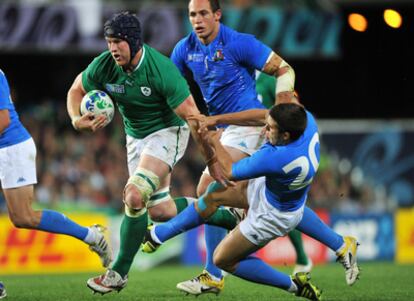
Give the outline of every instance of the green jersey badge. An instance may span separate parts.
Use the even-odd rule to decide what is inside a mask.
[[[151,92],[151,88],[147,87],[141,87],[141,91],[144,96],[150,96],[152,91]]]

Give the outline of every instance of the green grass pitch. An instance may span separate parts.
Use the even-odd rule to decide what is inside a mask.
[[[201,271],[201,267],[185,267],[178,265],[172,265],[158,267],[146,272],[131,272],[129,276],[129,282],[127,287],[119,293],[111,293],[103,296],[99,294],[93,295],[84,282],[94,274],[31,275],[27,276],[0,276],[1,280],[5,283],[8,294],[6,301],[38,301],[93,300],[97,301],[114,300],[132,301],[143,300],[173,300],[195,300],[194,296],[186,296],[175,289],[176,282],[191,278]],[[414,300],[414,265],[399,265],[391,263],[380,262],[376,263],[361,263],[362,272],[360,280],[353,287],[348,287],[345,283],[343,268],[338,264],[329,264],[315,267],[312,273],[312,281],[323,289],[323,300],[350,301]],[[247,282],[232,276],[227,276],[224,290],[218,297],[210,294],[197,297],[196,301],[209,300],[223,301],[232,300],[257,300],[261,301],[270,300],[306,300],[291,295],[281,290]],[[291,268],[279,268],[288,273]]]

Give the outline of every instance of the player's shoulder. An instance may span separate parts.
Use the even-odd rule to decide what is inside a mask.
[[[89,71],[94,71],[92,70],[99,72],[109,67],[112,67],[115,63],[109,51],[104,51],[99,55],[93,59],[93,60],[88,67]]]
[[[221,25],[221,37],[225,44],[233,45],[234,44],[248,43],[254,40],[256,40],[255,36],[251,34],[239,32],[229,27],[222,24]]]
[[[308,131],[314,132],[318,130],[318,128],[316,120],[314,116],[310,111],[306,110],[307,120],[307,130],[306,128],[305,132]]]
[[[154,48],[146,44],[144,44],[144,52],[145,50],[144,56],[144,60],[146,60],[150,61],[150,66],[157,65],[155,66],[164,65],[169,65],[167,66],[173,65],[173,64],[169,58]]]
[[[194,32],[192,32],[177,42],[174,48],[174,51],[177,52],[187,51],[190,49],[194,48],[197,43],[197,38]]]

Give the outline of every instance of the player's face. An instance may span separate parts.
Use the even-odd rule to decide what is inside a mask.
[[[267,140],[273,145],[277,145],[281,144],[282,141],[283,143],[283,133],[280,132],[277,124],[275,120],[269,115],[268,115],[266,119],[265,134]]]
[[[111,38],[107,37],[106,39],[109,51],[111,52],[111,54],[117,65],[122,66],[120,67],[125,66],[129,64],[130,60],[130,53],[129,44],[124,40],[117,38]]]
[[[199,39],[205,44],[209,43],[217,36],[219,29],[219,23],[221,15],[220,9],[213,13],[209,0],[191,0],[189,3],[189,18],[193,29]]]

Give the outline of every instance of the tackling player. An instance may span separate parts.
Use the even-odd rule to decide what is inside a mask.
[[[308,282],[307,274],[302,272],[295,274],[292,280],[286,275],[276,271],[262,261],[250,255],[277,237],[284,236],[295,228],[323,243],[336,252],[338,259],[345,268],[346,281],[351,286],[358,278],[359,270],[356,259],[357,243],[355,238],[342,236],[336,233],[320,220],[312,210],[305,206],[308,190],[319,165],[319,137],[314,117],[299,104],[291,103],[282,103],[271,108],[269,112],[265,110],[253,110],[220,116],[220,122],[240,125],[265,123],[267,142],[252,156],[233,163],[230,155],[225,149],[216,136],[211,141],[217,153],[218,159],[228,177],[233,180],[240,181],[236,186],[225,189],[214,183],[210,185],[206,194],[169,222],[153,227],[147,236],[143,249],[149,251],[155,251],[160,244],[180,233],[202,224],[221,205],[248,209],[247,217],[220,244],[214,253],[214,263],[223,269],[239,277],[254,282],[278,287],[313,300],[320,300],[320,291]]]

